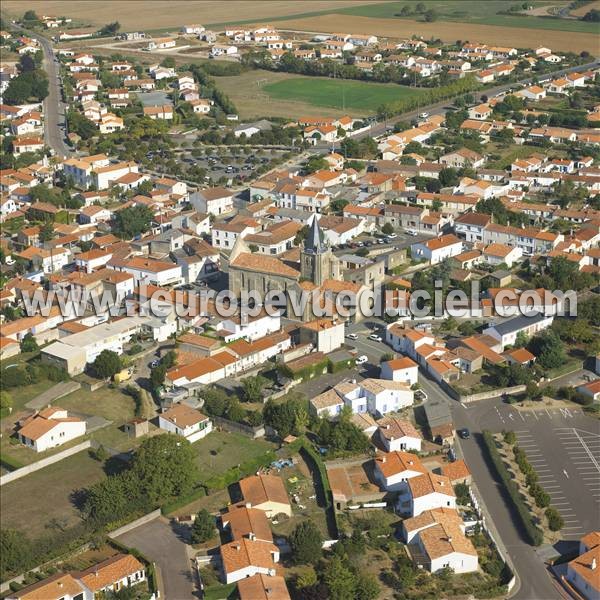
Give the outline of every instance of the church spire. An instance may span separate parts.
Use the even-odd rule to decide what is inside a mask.
[[[304,250],[311,253],[317,254],[323,252],[325,249],[324,245],[321,240],[321,232],[316,215],[317,214],[313,214],[312,219],[307,237],[305,241]]]

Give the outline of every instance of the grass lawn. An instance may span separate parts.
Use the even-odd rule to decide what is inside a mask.
[[[267,84],[262,88],[269,96],[278,100],[300,101],[315,105],[334,108],[342,111],[348,108],[367,114],[373,114],[381,104],[394,102],[406,97],[421,95],[420,91],[395,84],[386,84],[326,78],[296,77],[289,80]]]
[[[275,448],[274,444],[261,440],[253,440],[241,434],[222,431],[214,431],[205,438],[193,444],[193,448],[196,450],[201,478],[205,479],[221,474],[228,469],[242,463],[258,457]]]
[[[507,9],[515,4],[512,0],[487,0],[483,2],[476,0],[462,0],[458,2],[454,0],[425,0],[424,4],[427,10],[432,9],[436,11],[439,21],[445,21],[519,28],[595,33],[597,29],[597,24],[569,19],[552,18],[541,16],[531,16],[523,14],[503,15],[496,13]],[[414,6],[406,2],[387,2],[385,3],[350,7],[334,11],[341,14],[377,18],[402,18],[414,20],[423,20],[422,16],[414,13],[403,17],[399,14],[402,8],[407,5],[414,10]],[[548,2],[530,2],[535,7],[540,7],[554,3]]]
[[[103,470],[103,464],[91,458],[86,450],[73,456],[3,486],[0,496],[0,523],[3,528],[12,528],[24,531],[32,538],[51,532],[47,525],[53,520],[62,527],[72,527],[80,522],[79,512],[72,501],[72,493],[101,480],[106,476]]]
[[[219,584],[204,588],[204,600],[222,600],[236,597],[235,593],[237,588],[237,583],[227,584]]]
[[[81,389],[58,400],[56,403],[67,410],[88,415],[96,415],[117,423],[121,424],[134,417],[135,408],[135,402],[132,397],[124,393],[118,388],[112,388],[107,385],[95,391],[91,392]]]
[[[508,147],[494,143],[485,146],[485,153],[490,157],[489,161],[486,165],[486,168],[495,169],[500,169],[504,170],[510,166],[512,162],[520,158],[526,158],[535,153],[540,153],[540,146],[510,144]],[[560,154],[558,151],[553,151],[553,156]]]

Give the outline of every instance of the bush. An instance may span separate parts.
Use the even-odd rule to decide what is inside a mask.
[[[494,466],[496,472],[514,505],[530,543],[535,546],[539,546],[543,541],[543,532],[535,523],[532,515],[520,495],[518,486],[505,466],[502,458],[499,453],[492,433],[487,430],[483,432],[483,439],[490,459]]]
[[[504,442],[512,446],[514,446],[517,440],[516,435],[513,431],[505,431],[503,434]]]
[[[564,521],[557,509],[550,507],[545,510],[545,515],[548,521],[548,526],[551,531],[559,531],[564,525]]]

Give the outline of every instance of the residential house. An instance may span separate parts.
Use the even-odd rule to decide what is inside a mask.
[[[378,438],[387,453],[411,451],[421,452],[422,437],[411,422],[391,415],[388,415],[377,421],[377,432]]]
[[[281,478],[275,475],[265,475],[260,474],[247,477],[239,481],[240,488],[244,502],[255,508],[259,509],[265,512],[268,518],[272,518],[278,514],[282,513],[288,516],[292,516],[292,511],[287,492]]]
[[[403,513],[405,507],[412,518],[419,515],[424,511],[442,507],[456,509],[456,497],[450,480],[446,477],[428,472],[426,472],[418,476],[408,479],[406,492],[401,497],[401,509]]]
[[[159,415],[158,420],[159,428],[171,433],[174,433],[183,437],[192,443],[207,436],[212,430],[212,421],[200,412],[184,404],[177,404]]]
[[[409,480],[420,476],[428,472],[417,455],[411,453],[400,451],[392,451],[388,453],[379,453],[374,460],[375,465],[374,472],[374,476],[377,482],[387,491],[402,491],[406,490]]]
[[[448,258],[455,256],[462,251],[462,241],[452,234],[446,234],[438,238],[432,239],[425,242],[418,242],[411,245],[411,256],[417,260],[425,260],[430,262],[430,264],[437,264]]]
[[[418,380],[418,364],[408,357],[400,357],[381,363],[381,378],[405,383],[410,386],[416,384]]]
[[[78,437],[85,435],[86,431],[86,421],[76,417],[69,417],[67,411],[58,407],[49,407],[20,422],[17,435],[20,442],[38,452],[43,452],[49,449],[66,443]]]

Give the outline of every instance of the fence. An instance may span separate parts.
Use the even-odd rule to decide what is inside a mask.
[[[113,539],[118,537],[138,527],[156,519],[161,516],[161,509],[157,509],[143,516],[107,534],[109,538]]]
[[[526,387],[524,384],[516,386],[499,389],[495,389],[479,393],[466,396],[459,396],[458,400],[464,404],[492,398],[496,398],[506,394],[508,395],[521,393],[525,391]]]
[[[89,448],[92,445],[90,439],[65,450],[36,462],[17,469],[0,477],[0,486],[4,485],[57,462]]]

